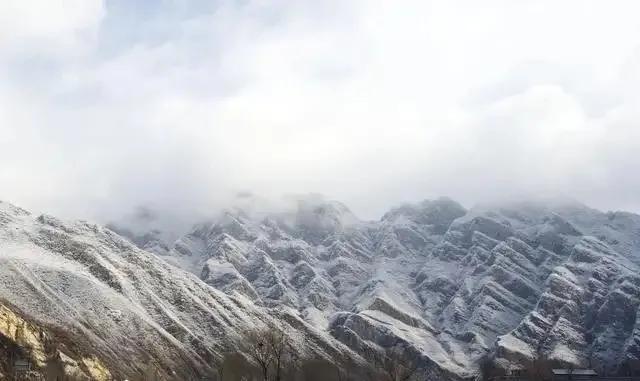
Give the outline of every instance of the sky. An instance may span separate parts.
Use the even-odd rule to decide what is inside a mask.
[[[377,218],[393,205],[446,195],[469,206],[477,203],[545,194],[561,194],[600,209],[640,210],[640,2],[633,0],[396,0],[240,0],[236,1],[172,0],[4,0],[0,2],[0,198],[35,211],[105,222],[146,210],[184,220],[230,205],[239,193],[271,197],[315,192],[343,202],[363,218]]]

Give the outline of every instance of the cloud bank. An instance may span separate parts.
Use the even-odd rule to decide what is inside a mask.
[[[454,1],[217,1],[184,1],[68,0],[53,2],[10,0],[0,4],[0,198],[33,209],[72,217],[108,221],[147,206],[181,220],[227,205],[240,191],[273,197],[284,194],[317,192],[344,202],[365,218],[376,218],[391,205],[445,194],[466,204],[545,193],[564,194],[599,208],[640,211],[640,25],[637,21],[640,5],[635,1]]]

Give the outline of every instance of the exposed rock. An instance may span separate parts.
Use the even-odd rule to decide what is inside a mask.
[[[286,330],[297,342],[306,343],[295,348],[319,358],[347,357],[357,359],[357,355],[327,334],[313,327],[288,310],[274,310],[257,306],[243,295],[275,300],[296,297],[283,273],[266,254],[256,249],[245,261],[223,255],[208,257],[200,273],[206,282],[225,288],[233,297],[211,287],[194,275],[171,265],[151,253],[141,250],[108,229],[82,222],[69,223],[43,216],[35,218],[20,209],[0,203],[0,308],[0,348],[9,348],[31,359],[38,372],[52,371],[81,380],[139,379],[153,365],[157,380],[183,380],[215,375],[214,360],[227,351],[239,350],[238,339],[250,328],[274,325]],[[249,240],[253,236],[238,224],[232,231]],[[256,287],[264,296],[253,290],[254,285],[263,282],[265,287]],[[0,374],[8,368],[0,362]],[[243,274],[253,273],[250,282]],[[221,253],[213,246],[212,253]],[[241,273],[235,266],[244,266]]]
[[[176,242],[167,259],[203,277],[208,283],[228,292],[240,292],[267,305],[285,305],[295,309],[304,320],[333,335],[360,353],[403,341],[440,373],[464,377],[475,373],[480,358],[489,353],[497,356],[501,364],[530,361],[536,357],[556,358],[579,366],[595,360],[614,367],[626,358],[638,358],[640,351],[639,305],[640,235],[640,216],[622,212],[602,213],[574,202],[561,201],[529,202],[482,206],[468,211],[452,200],[443,199],[393,208],[378,222],[359,221],[341,203],[301,202],[293,217],[276,214],[254,218],[245,213],[232,213],[219,220],[200,226]]]

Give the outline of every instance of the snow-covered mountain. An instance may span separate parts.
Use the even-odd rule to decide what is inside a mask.
[[[491,354],[504,368],[536,358],[556,359],[580,365],[590,364],[614,367],[626,359],[640,358],[640,216],[623,212],[604,213],[570,201],[547,200],[481,206],[468,210],[448,198],[394,208],[376,222],[359,221],[342,203],[302,199],[293,211],[257,214],[241,209],[230,209],[212,221],[197,225],[191,232],[157,253],[168,261],[191,272],[211,286],[233,296],[245,297],[262,306],[288,306],[310,325],[327,332],[357,352],[400,344],[446,373],[464,377],[474,374],[482,357]]]
[[[468,210],[448,198],[394,208],[377,221],[361,221],[342,204],[313,198],[300,200],[295,208],[261,213],[245,208],[232,208],[209,222],[198,225],[174,243],[164,242],[162,232],[133,236],[140,249],[111,230],[84,222],[64,222],[47,215],[36,216],[9,204],[0,202],[0,354],[12,345],[24,348],[38,366],[55,366],[66,374],[83,375],[92,379],[135,379],[152,369],[157,379],[186,379],[213,374],[216,361],[225,351],[235,350],[244,332],[255,326],[276,325],[287,331],[311,357],[365,359],[380,349],[402,346],[404,355],[431,369],[438,379],[459,379],[474,375],[483,356],[491,355],[503,367],[526,363],[535,358],[555,359],[576,364],[614,367],[628,359],[640,358],[640,216],[623,212],[603,213],[574,202],[550,200],[481,206]]]
[[[38,368],[79,380],[143,380],[189,380],[214,375],[216,362],[224,352],[235,350],[242,334],[254,327],[277,326],[289,333],[295,342],[294,348],[304,348],[305,354],[317,358],[359,358],[356,354],[327,334],[307,324],[286,308],[270,309],[257,306],[245,297],[227,295],[212,288],[192,274],[172,266],[155,255],[141,250],[108,229],[84,222],[67,223],[46,215],[35,216],[20,208],[0,202],[0,379],[6,378],[7,361],[19,353],[32,360]]]

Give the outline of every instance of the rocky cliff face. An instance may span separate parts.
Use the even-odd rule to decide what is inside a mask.
[[[465,377],[474,373],[481,357],[492,353],[504,367],[541,357],[585,365],[593,362],[614,366],[627,358],[640,357],[640,321],[637,313],[640,300],[640,216],[628,213],[603,213],[570,201],[542,201],[483,206],[467,210],[453,200],[443,199],[395,208],[375,222],[360,222],[345,206],[335,202],[301,201],[295,211],[256,216],[242,210],[228,211],[212,222],[199,225],[161,253],[167,260],[198,275],[204,282],[230,295],[241,295],[262,306],[290,306],[305,322],[329,333],[358,352],[401,344],[425,363],[454,376]]]
[[[209,223],[200,224],[171,245],[152,234],[136,243],[157,254],[139,249],[110,230],[85,222],[67,223],[46,215],[36,216],[8,204],[0,202],[0,352],[29,357],[38,368],[45,368],[81,379],[138,378],[152,370],[157,379],[186,379],[213,374],[215,361],[223,352],[237,349],[238,340],[247,329],[269,324],[280,326],[315,357],[361,359],[385,348],[403,346],[403,353],[435,373],[439,379],[459,379],[475,374],[480,359],[489,353],[505,368],[543,357],[580,365],[599,364],[614,367],[626,360],[640,358],[640,216],[624,212],[603,213],[573,202],[547,201],[484,206],[467,210],[448,198],[395,208],[375,222],[360,221],[343,204],[303,199],[293,211],[256,214],[246,210],[231,209]],[[0,363],[0,373],[7,373],[7,364]]]
[[[290,333],[297,345],[315,356],[328,358],[357,356],[341,343],[306,323],[286,308],[272,309],[257,306],[241,295],[229,296],[210,287],[194,275],[174,267],[150,253],[139,249],[110,230],[85,222],[67,223],[46,215],[34,216],[24,210],[5,203],[0,203],[0,353],[27,357],[40,370],[55,367],[56,371],[76,379],[110,380],[115,379],[138,380],[151,371],[155,380],[187,380],[215,374],[215,361],[223,352],[236,350],[239,337],[249,329],[269,324],[278,326]],[[10,364],[0,363],[0,373],[6,373]]]

